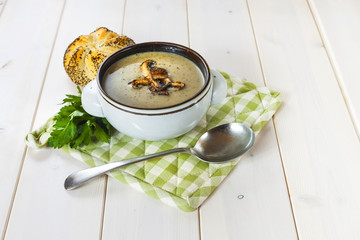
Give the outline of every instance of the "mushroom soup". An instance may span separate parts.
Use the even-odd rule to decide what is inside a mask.
[[[180,55],[164,52],[144,52],[128,56],[115,62],[106,72],[102,86],[104,90],[113,100],[126,105],[139,108],[160,108],[175,105],[183,102],[195,96],[204,86],[204,78],[199,68],[190,60]]]

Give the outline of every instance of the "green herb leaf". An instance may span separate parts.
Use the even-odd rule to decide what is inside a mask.
[[[71,95],[67,95],[61,104],[65,104],[60,110],[58,114],[54,117],[55,123],[48,142],[48,147],[60,148],[68,143],[71,148],[76,148],[80,146],[89,144],[92,139],[104,142],[110,142],[110,125],[106,119],[92,116],[85,112],[81,103],[81,90],[78,86],[79,96]]]
[[[108,144],[109,140],[107,133],[100,127],[96,127],[98,128],[95,128],[95,132],[94,133],[95,137],[99,139],[99,140],[103,142],[107,142]]]

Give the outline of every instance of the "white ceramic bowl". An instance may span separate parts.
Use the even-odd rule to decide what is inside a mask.
[[[134,138],[146,140],[159,140],[173,138],[181,135],[189,131],[196,126],[206,113],[211,104],[218,104],[225,98],[227,86],[225,80],[220,73],[214,70],[210,70],[205,60],[196,52],[186,47],[174,43],[156,42],[148,42],[129,46],[116,52],[107,58],[101,66],[98,72],[97,78],[92,81],[83,89],[82,98],[82,103],[85,111],[92,115],[106,118],[114,128],[123,133]],[[160,51],[178,54],[187,58],[194,62],[199,68],[204,76],[205,82],[203,88],[191,98],[179,104],[161,108],[141,108],[129,106],[116,101],[109,96],[104,90],[102,86],[103,78],[106,71],[113,63],[120,59],[137,53],[150,51]]]

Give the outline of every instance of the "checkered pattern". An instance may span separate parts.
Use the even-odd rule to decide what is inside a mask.
[[[256,135],[276,111],[281,101],[280,94],[265,87],[259,87],[249,82],[240,80],[222,72],[227,81],[228,87],[227,97],[222,103],[210,107],[206,115],[195,128],[186,134],[177,138],[160,141],[146,141],[134,139],[114,130],[109,144],[96,142],[74,149],[66,146],[61,149],[91,166],[104,164],[162,151],[178,147],[192,147],[200,136],[209,129],[222,124],[232,122],[241,122],[251,127]],[[221,164],[211,164],[205,163],[193,156],[185,153],[179,153],[134,164],[115,170],[110,173],[113,177],[155,198],[184,211],[193,211],[206,199],[230,172],[239,160]],[[29,145],[40,147],[44,144],[51,129],[48,124],[29,134],[26,139]],[[41,135],[46,136],[38,142]]]

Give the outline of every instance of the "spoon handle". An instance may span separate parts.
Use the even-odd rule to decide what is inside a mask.
[[[165,151],[147,155],[124,160],[122,161],[110,163],[95,167],[90,168],[73,173],[67,177],[65,181],[64,186],[66,190],[71,190],[78,187],[88,181],[96,177],[106,173],[112,170],[134,163],[154,158],[163,156],[174,153],[186,152],[190,153],[190,148],[175,148],[177,149],[172,149]]]

